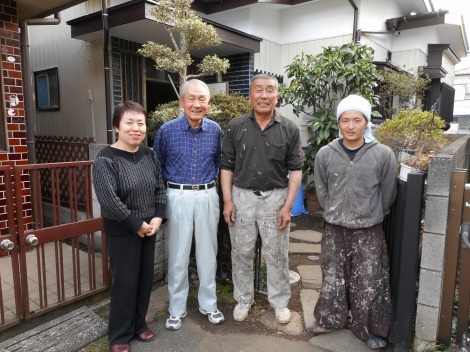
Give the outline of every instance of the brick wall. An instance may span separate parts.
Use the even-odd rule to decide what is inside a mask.
[[[18,19],[16,15],[16,0],[0,0],[0,49],[1,59],[0,63],[1,69],[0,76],[1,84],[2,100],[0,118],[1,122],[0,131],[5,137],[6,146],[0,150],[0,165],[23,165],[28,163],[26,126],[25,121],[24,101],[20,51],[20,39]],[[1,211],[4,207],[0,200],[0,234],[4,234],[6,230],[6,214]],[[22,194],[23,200],[30,201],[29,181],[24,180]],[[31,223],[31,206],[25,206],[25,213],[21,215],[25,218],[25,223]],[[3,178],[1,178],[0,183],[3,182]],[[25,180],[28,175],[24,175]]]
[[[248,97],[249,92],[249,88],[250,80],[253,75],[254,69],[254,54],[247,53],[230,56],[225,57],[230,60],[230,67],[228,71],[224,76],[224,81],[229,81],[229,92],[234,93],[236,92]]]
[[[250,80],[254,75],[254,54],[245,53],[229,56],[223,57],[230,61],[230,67],[227,72],[227,73],[223,75],[223,82],[229,82],[229,93],[239,93],[247,97],[249,93],[249,86]],[[212,83],[216,82],[215,76],[207,76],[202,79],[207,83]]]

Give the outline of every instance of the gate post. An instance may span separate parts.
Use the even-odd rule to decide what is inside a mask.
[[[449,347],[451,341],[452,314],[455,287],[458,257],[460,227],[463,205],[464,184],[467,178],[467,170],[454,170],[452,174],[452,179],[450,195],[450,201],[448,215],[448,223],[444,257],[441,303],[438,327],[437,341]]]
[[[413,329],[416,304],[416,284],[419,267],[419,248],[421,228],[425,174],[421,172],[413,172],[408,175],[407,182],[399,181],[399,190],[396,213],[402,219],[394,229],[392,242],[390,263],[391,271],[392,315],[391,338],[394,344],[394,351],[410,351],[411,339]]]

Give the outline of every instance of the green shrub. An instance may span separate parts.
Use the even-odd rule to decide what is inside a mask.
[[[177,117],[179,112],[179,102],[180,101],[176,100],[157,106],[156,110],[148,114],[147,132],[148,140],[148,145],[152,147],[156,134],[158,130],[164,123],[173,119]]]
[[[449,142],[444,133],[445,122],[442,118],[429,111],[411,110],[402,110],[392,119],[387,120],[376,130],[374,135],[378,141],[388,146],[392,149],[399,160],[410,166],[418,168],[422,170],[427,170],[429,159]],[[400,160],[400,155],[402,151],[412,155],[404,160]]]
[[[250,111],[252,107],[249,99],[239,94],[233,94],[217,93],[211,97],[211,102],[207,113],[207,117],[218,123],[222,130],[224,132],[229,121],[234,118]],[[166,122],[171,120],[184,113],[179,108],[179,101],[175,100],[158,106],[155,111],[149,113],[147,130],[148,140],[148,145],[152,147],[158,129]]]
[[[252,107],[249,99],[239,94],[219,94],[214,95],[211,99],[211,103],[210,108],[207,115],[211,119],[218,123],[221,128],[223,132],[225,132],[228,122],[232,119],[248,112],[251,111]]]

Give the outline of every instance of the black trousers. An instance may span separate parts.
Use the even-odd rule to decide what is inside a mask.
[[[107,236],[110,269],[112,277],[110,297],[110,309],[108,331],[108,339],[110,344],[127,344],[137,334],[144,332],[147,328],[145,318],[147,313],[153,281],[155,248],[155,236],[141,238],[136,233],[124,236]]]

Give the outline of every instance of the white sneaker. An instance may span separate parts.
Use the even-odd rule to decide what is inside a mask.
[[[225,321],[223,314],[217,308],[215,312],[210,312],[206,311],[200,307],[199,308],[200,313],[204,314],[204,315],[208,316],[208,320],[213,324],[219,324]]]
[[[185,318],[187,314],[187,312],[185,312],[181,315],[176,317],[170,316],[166,321],[165,327],[169,330],[177,330],[181,328],[184,316]]]
[[[286,307],[282,308],[276,308],[275,311],[275,316],[278,323],[283,324],[289,323],[291,318],[291,314],[290,310]]]
[[[235,307],[233,312],[233,316],[234,320],[238,321],[242,321],[246,319],[248,316],[249,312],[251,308],[251,304],[238,303]]]

